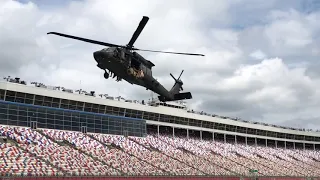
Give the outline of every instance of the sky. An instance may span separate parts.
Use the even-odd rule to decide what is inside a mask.
[[[153,74],[166,88],[171,88],[175,81],[168,75],[172,72],[176,76],[184,69],[182,77],[184,90],[192,92],[194,98],[188,101],[188,106],[192,109],[225,116],[236,117],[251,121],[256,121],[293,127],[320,129],[320,61],[320,23],[320,1],[312,0],[190,0],[80,0],[57,0],[53,1],[33,0],[0,0],[0,75],[18,77],[29,82],[34,81],[42,82],[48,85],[62,86],[74,89],[94,90],[98,93],[104,93],[113,96],[121,95],[127,99],[150,99],[152,93],[141,87],[132,85],[124,81],[117,82],[113,79],[105,80],[101,69],[97,68],[92,53],[105,47],[47,34],[50,30],[126,46],[143,16],[150,16],[149,21],[135,44],[137,48],[205,54],[205,57],[186,56],[139,52],[143,56],[154,63]]]

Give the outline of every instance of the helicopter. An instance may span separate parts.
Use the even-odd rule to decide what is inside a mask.
[[[93,57],[97,63],[97,67],[104,71],[104,78],[107,79],[110,77],[116,78],[116,81],[120,81],[123,79],[129,83],[134,85],[138,85],[146,88],[146,90],[150,90],[158,94],[159,94],[158,99],[163,102],[170,101],[182,100],[187,99],[192,99],[192,95],[190,92],[186,92],[180,93],[180,91],[183,91],[181,76],[185,70],[182,70],[178,78],[175,78],[170,72],[170,76],[174,79],[175,82],[173,86],[169,91],[152,76],[152,69],[155,65],[150,61],[146,59],[135,51],[155,52],[159,53],[178,54],[182,55],[205,56],[202,54],[185,53],[177,52],[160,51],[141,49],[135,48],[133,45],[141,33],[148,21],[150,17],[144,16],[143,17],[129,42],[126,46],[108,43],[84,38],[60,33],[56,32],[49,32],[46,34],[51,34],[86,42],[89,43],[96,44],[109,47],[93,53]]]

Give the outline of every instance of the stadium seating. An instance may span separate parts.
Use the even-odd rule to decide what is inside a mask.
[[[127,137],[114,135],[98,134],[85,134],[77,132],[44,129],[42,130],[33,130],[29,128],[21,127],[16,127],[0,126],[0,135],[8,139],[0,142],[0,172],[1,176],[118,176],[148,176],[157,175],[166,176],[170,175],[181,176],[240,176],[320,176],[320,152],[309,150],[285,149],[255,146],[248,146],[241,144],[232,144],[215,141],[207,141],[196,139],[149,134],[147,137]],[[251,170],[259,170],[256,174]]]

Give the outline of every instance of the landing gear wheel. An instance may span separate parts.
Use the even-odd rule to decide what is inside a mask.
[[[109,78],[109,73],[105,72],[104,74],[104,78],[107,79]]]

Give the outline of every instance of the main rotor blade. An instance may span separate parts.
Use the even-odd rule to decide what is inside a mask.
[[[138,26],[132,37],[127,46],[130,48],[134,47],[133,46],[133,45],[137,39],[147,23],[149,19],[149,17],[145,16],[144,15]]]
[[[140,49],[134,48],[133,48],[132,50],[142,51],[151,52],[165,53],[172,54],[188,55],[201,56],[206,56],[202,54],[188,53],[174,52],[161,51],[151,50]]]
[[[106,46],[113,47],[124,47],[124,46],[108,43],[98,41],[84,38],[70,35],[54,32],[50,32],[46,34],[49,34],[47,35],[52,34],[64,37],[78,40],[90,43]]]

